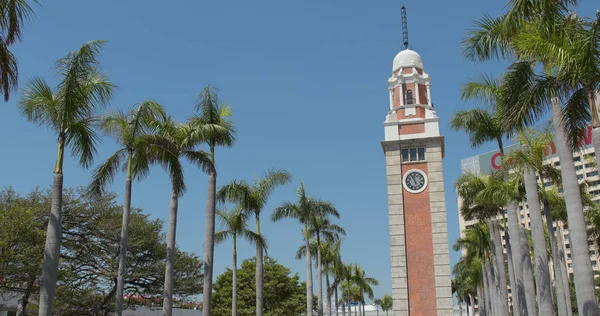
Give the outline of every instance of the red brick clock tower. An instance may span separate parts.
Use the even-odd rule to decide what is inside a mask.
[[[392,75],[388,80],[390,107],[384,124],[385,138],[382,144],[386,159],[391,265],[393,308],[394,316],[410,316],[453,315],[447,229],[442,160],[444,154],[444,140],[439,131],[439,119],[432,104],[430,78],[424,69],[420,55],[412,50],[404,49],[394,57]]]

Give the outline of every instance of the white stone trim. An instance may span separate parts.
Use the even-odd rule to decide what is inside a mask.
[[[419,169],[411,169],[406,172],[403,176],[402,181],[404,189],[411,193],[415,194],[423,192],[427,187],[428,185],[428,178],[426,174],[426,173]],[[424,183],[423,187],[418,190],[413,190],[406,185],[406,180],[407,176],[415,172],[416,172],[420,174],[424,177]]]
[[[418,123],[438,122],[441,120],[437,117],[433,118],[416,118],[404,119],[401,121],[383,122],[384,126],[404,125]]]

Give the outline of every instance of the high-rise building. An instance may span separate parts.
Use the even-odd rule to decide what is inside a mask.
[[[393,316],[415,315],[453,315],[447,228],[442,159],[444,155],[444,140],[439,131],[439,121],[431,97],[431,79],[424,69],[420,54],[405,48],[393,60],[392,74],[388,81],[390,103],[388,112],[384,123],[385,139],[382,144],[386,159],[390,243],[391,251]]]

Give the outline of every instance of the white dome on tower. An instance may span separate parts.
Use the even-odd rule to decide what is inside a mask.
[[[423,69],[423,65],[422,62],[421,57],[418,53],[414,51],[409,49],[405,49],[398,53],[395,57],[393,61],[393,71],[394,71],[400,68],[414,67],[418,68]]]

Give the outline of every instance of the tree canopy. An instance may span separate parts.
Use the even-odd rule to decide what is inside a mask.
[[[305,283],[299,281],[299,274],[291,275],[291,270],[283,265],[277,263],[275,259],[266,256],[264,263],[264,278],[265,282],[264,291],[264,316],[293,315],[300,315],[306,312],[306,306]],[[251,316],[255,315],[255,274],[256,258],[251,258],[243,261],[237,275],[238,289],[238,316]],[[227,316],[231,315],[232,270],[228,268],[225,272],[218,276],[214,285],[214,292],[212,298],[212,312],[214,316]]]

